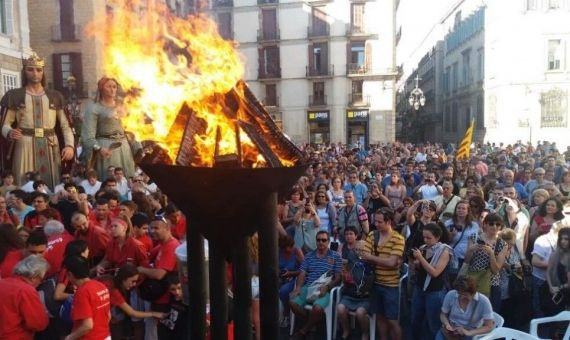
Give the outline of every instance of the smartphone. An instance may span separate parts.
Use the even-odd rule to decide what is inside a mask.
[[[477,244],[482,245],[486,245],[485,241],[481,240],[482,239],[477,239],[476,242]]]
[[[560,292],[558,292],[552,296],[552,301],[557,305],[559,305],[562,301],[564,298],[564,294],[559,291]]]
[[[332,241],[330,244],[330,249],[334,251],[338,251],[339,246],[339,242],[337,241]]]

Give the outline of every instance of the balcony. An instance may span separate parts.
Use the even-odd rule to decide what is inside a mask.
[[[373,36],[374,34],[364,27],[362,26],[356,26],[350,23],[346,23],[346,36],[351,37],[364,37]]]
[[[265,70],[261,69],[259,70],[258,79],[261,80],[271,80],[280,79],[281,77],[281,70],[280,66],[276,67],[273,67],[270,69]]]
[[[325,95],[316,96],[310,95],[309,98],[309,107],[318,107],[327,106],[327,96]]]
[[[62,25],[55,25],[51,27],[51,41],[65,41],[72,42],[81,40],[81,36],[82,26],[80,25],[71,25],[69,30],[62,30]]]
[[[276,29],[278,30],[265,32],[264,30],[258,30],[257,35],[257,41],[260,43],[265,43],[276,42],[280,40],[280,30]]]
[[[268,109],[274,108],[278,108],[280,105],[279,96],[275,96],[273,97],[266,97],[262,100],[262,104]]]
[[[370,96],[368,95],[364,95],[361,93],[353,93],[348,95],[348,106],[351,107],[369,107],[370,105]]]
[[[324,38],[329,37],[330,37],[330,27],[331,26],[328,25],[324,26],[311,26],[307,27],[307,35],[308,39]]]
[[[258,5],[273,5],[278,4],[278,0],[257,0]]]
[[[215,8],[233,7],[233,0],[213,0],[212,2],[212,6]]]
[[[365,64],[355,63],[351,63],[347,65],[347,76],[361,76],[368,75],[370,72],[368,68]]]
[[[322,67],[308,66],[306,68],[306,77],[309,78],[326,78],[333,77],[334,75],[334,65],[330,65]]]

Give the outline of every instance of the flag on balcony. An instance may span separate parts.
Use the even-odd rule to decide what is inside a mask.
[[[456,155],[456,159],[458,160],[469,159],[470,155],[470,146],[472,142],[473,137],[474,123],[474,119],[472,119],[470,125],[467,129],[457,151]]]

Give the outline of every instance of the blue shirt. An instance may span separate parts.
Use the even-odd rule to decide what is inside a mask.
[[[492,307],[488,298],[482,294],[476,293],[471,301],[470,301],[465,310],[462,309],[459,304],[459,294],[455,289],[447,293],[444,299],[441,309],[443,313],[448,314],[448,319],[453,327],[462,327],[468,330],[476,329],[483,325],[484,320],[494,320]]]
[[[300,270],[304,271],[307,275],[305,279],[304,285],[310,285],[316,280],[323,274],[327,272],[331,271],[335,274],[340,274],[342,270],[342,261],[341,257],[338,253],[331,250],[327,248],[327,253],[322,257],[317,256],[317,250],[307,253],[300,267]]]
[[[356,203],[361,205],[367,196],[368,195],[368,191],[367,186],[359,182],[358,183],[353,185],[354,184],[349,183],[345,184],[344,188],[342,188],[346,191],[351,191],[353,192],[355,197]]]

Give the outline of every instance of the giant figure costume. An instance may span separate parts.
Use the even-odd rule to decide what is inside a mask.
[[[59,177],[61,170],[61,154],[60,143],[56,134],[56,123],[61,130],[64,146],[74,148],[74,138],[70,123],[64,111],[64,99],[60,92],[45,89],[43,94],[32,94],[23,87],[10,90],[5,94],[0,103],[3,109],[2,126],[2,136],[8,140],[8,153],[5,158],[10,160],[17,185],[23,185],[25,173],[31,171],[38,172],[42,180],[52,189],[60,182]],[[34,54],[28,59],[24,60],[24,67],[44,67],[44,61]],[[12,129],[20,129],[22,136],[19,140],[10,140],[9,135]]]

